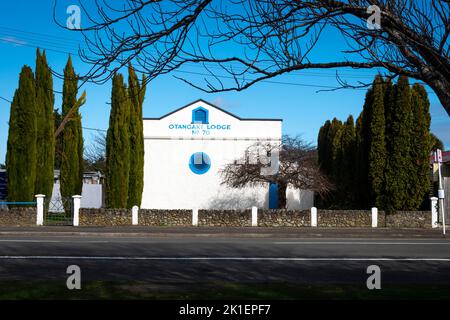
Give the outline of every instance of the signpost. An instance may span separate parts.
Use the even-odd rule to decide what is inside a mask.
[[[434,154],[434,160],[435,164],[437,161],[438,165],[439,183],[438,197],[439,201],[439,206],[442,219],[443,231],[444,236],[446,233],[445,216],[444,207],[444,203],[445,193],[443,187],[441,172],[442,155],[442,151],[439,149],[437,149]]]

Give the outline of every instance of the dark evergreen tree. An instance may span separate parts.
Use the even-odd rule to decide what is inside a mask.
[[[320,129],[318,136],[318,162],[320,166],[324,173],[329,174],[331,173],[331,147],[328,140],[328,135],[331,123],[328,119]]]
[[[61,168],[62,156],[62,134],[60,134],[56,137],[55,142],[55,169],[59,169]],[[63,119],[60,112],[56,109],[54,111],[54,127],[58,129],[61,124]]]
[[[386,166],[386,161],[387,155],[385,139],[385,124],[384,103],[385,87],[381,76],[377,76],[373,83],[373,95],[371,101],[371,105],[367,112],[369,129],[367,138],[368,158],[368,181],[369,193],[368,197],[370,202],[369,205],[379,207],[384,207],[384,194],[385,189],[384,180],[385,182],[384,174]]]
[[[392,82],[391,78],[387,78],[384,85],[385,88],[384,91],[385,119],[385,123],[386,127],[385,132],[385,136],[388,153],[391,151],[390,146],[390,141],[389,139],[392,135],[392,126],[393,112],[395,112],[395,90],[396,88]]]
[[[11,106],[7,147],[6,164],[8,176],[7,180],[8,188],[8,201],[33,201],[35,193],[37,148],[36,145],[37,134],[36,91],[34,76],[31,67],[24,66],[20,74],[18,89],[15,92]]]
[[[52,194],[54,179],[54,156],[55,140],[54,136],[55,132],[54,123],[54,105],[53,82],[51,71],[47,63],[45,52],[41,55],[39,49],[37,49],[36,58],[36,70],[35,74],[36,96],[37,134],[37,152],[36,171],[35,194],[43,194],[50,198]]]
[[[443,142],[434,134],[432,133],[430,133],[430,141],[431,151],[434,151],[438,149],[443,150],[444,148]]]
[[[130,101],[130,166],[128,200],[128,207],[130,208],[135,205],[140,206],[142,198],[144,174],[144,146],[142,108],[146,90],[146,79],[143,77],[141,84],[135,72],[130,63],[128,70],[128,94]]]
[[[340,167],[341,174],[340,178],[341,180],[339,184],[341,185],[341,201],[346,208],[351,208],[355,206],[355,184],[356,182],[354,168],[356,161],[356,139],[355,126],[353,116],[350,115],[344,124],[341,139],[341,169]]]
[[[69,117],[71,118],[65,125],[62,131],[61,179],[61,195],[64,197],[70,197],[74,195],[80,195],[82,190],[83,170],[83,141],[81,123],[81,117],[78,106],[74,110],[72,107],[77,106],[78,78],[74,70],[70,55],[64,71],[63,97],[62,104],[62,118],[65,118],[71,109],[73,110]]]
[[[333,180],[336,190],[326,204],[331,207],[336,206],[343,208],[353,207],[366,208],[374,205],[387,211],[404,210],[415,210],[422,206],[430,188],[429,165],[429,152],[439,147],[442,149],[442,144],[429,130],[430,124],[429,103],[426,91],[422,85],[415,84],[411,90],[407,77],[401,77],[395,86],[389,78],[385,82],[381,76],[377,76],[366,95],[363,109],[357,120],[353,130],[353,119],[349,118],[343,126],[342,132],[339,131],[339,121],[335,119],[319,130],[318,151],[321,168],[331,168],[327,173]],[[332,153],[329,162],[325,161],[326,146],[331,146]]]
[[[364,144],[362,124],[363,120],[363,112],[361,112],[356,121],[355,126],[355,147],[356,149],[355,154],[355,158],[356,158],[354,171],[355,175],[355,188],[354,192],[355,198],[355,208],[365,208],[364,200],[366,197],[365,193],[363,196],[365,182],[367,177],[366,175],[364,178],[364,173],[366,172],[366,168],[367,164],[363,162],[364,158],[363,150],[364,148]]]
[[[339,181],[340,175],[340,168],[342,163],[341,150],[341,140],[343,125],[341,121],[335,118],[334,118],[331,123],[330,129],[328,133],[328,144],[330,145],[331,171],[331,176],[334,181]]]
[[[407,204],[408,209],[418,209],[425,200],[426,197],[430,190],[431,185],[429,169],[429,161],[431,146],[430,126],[431,118],[429,111],[430,104],[428,98],[427,92],[423,86],[419,84],[414,84],[411,91],[412,117],[412,132],[411,149],[412,169],[415,169],[415,172],[411,172],[410,177],[410,193]]]
[[[356,196],[358,205],[357,206],[361,208],[368,208],[370,201],[370,191],[368,175],[369,175],[369,159],[370,129],[370,125],[374,95],[373,88],[369,88],[366,94],[362,112],[358,119],[356,128],[357,142],[357,184],[356,182],[357,187]]]
[[[342,122],[335,118],[330,122],[327,132],[325,143],[326,149],[326,164],[324,172],[337,187],[336,189],[329,193],[323,202],[325,206],[329,207],[338,205],[341,201],[339,183],[341,175],[340,168],[342,164],[342,157],[341,140],[343,128]]]
[[[111,208],[126,208],[128,205],[128,197],[130,164],[130,140],[129,136],[130,126],[130,103],[127,92],[127,89],[122,75],[116,74],[113,78],[112,84],[111,105],[111,109],[106,142],[106,196],[107,206]]]
[[[407,77],[401,76],[397,84],[394,88],[394,103],[387,103],[387,112],[390,123],[390,128],[387,138],[390,142],[386,172],[386,209],[389,211],[408,209],[408,199],[410,187],[410,174],[416,171],[412,167],[412,163],[410,155],[411,149],[411,143],[414,138],[412,135],[412,119],[411,96],[409,82]]]

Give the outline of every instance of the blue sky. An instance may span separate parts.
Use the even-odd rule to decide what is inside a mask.
[[[231,92],[212,94],[206,94],[176,79],[171,75],[162,76],[149,84],[144,105],[144,117],[160,116],[199,98],[213,103],[241,117],[284,118],[283,133],[294,135],[300,134],[308,141],[316,143],[317,133],[323,122],[334,117],[344,120],[350,113],[356,117],[361,112],[365,90],[341,90],[330,92],[317,92],[320,88],[313,86],[336,86],[335,70],[311,70],[279,77],[272,80],[284,84],[268,83],[260,83],[242,92]],[[81,40],[77,34],[60,28],[53,22],[53,0],[28,1],[18,0],[3,3],[0,15],[0,72],[1,78],[0,97],[11,100],[18,83],[18,76],[23,65],[30,65],[34,70],[36,45],[46,48],[47,58],[52,69],[61,73],[67,60],[68,52],[77,53],[77,45]],[[81,109],[83,126],[87,128],[107,129],[109,116],[110,83],[103,85],[86,84],[82,89],[87,91],[87,102]],[[445,142],[446,148],[450,148],[450,119],[440,104],[435,94],[428,88],[431,105],[432,131]],[[10,102],[0,99],[0,163],[4,162],[7,139]],[[370,82],[376,72],[368,70],[342,70],[341,74],[343,78],[349,80]],[[326,45],[314,55],[319,59],[329,56],[334,56],[333,44],[340,41],[337,37],[329,34]],[[83,73],[88,68],[77,56],[73,56],[74,66],[78,73]],[[64,8],[72,1],[60,0],[57,13],[64,22],[66,15]],[[90,144],[96,132],[85,129],[83,133],[86,145]],[[62,91],[62,81],[54,77],[54,90],[58,92]],[[203,72],[200,68],[188,67],[184,71]],[[201,80],[200,76],[182,74],[192,80]],[[56,107],[60,107],[61,95],[56,92]]]

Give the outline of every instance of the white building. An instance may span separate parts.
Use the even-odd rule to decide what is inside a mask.
[[[145,147],[144,186],[141,208],[168,209],[248,208],[254,205],[263,208],[273,207],[273,198],[277,192],[269,192],[269,185],[253,188],[235,189],[222,185],[219,170],[229,163],[242,157],[247,148],[259,140],[279,144],[282,134],[282,119],[243,119],[202,100],[198,100],[159,118],[144,118],[144,143]],[[288,208],[308,208],[312,206],[313,193],[290,189],[287,194]]]
[[[83,175],[83,179],[81,204],[81,208],[99,208],[103,207],[104,203],[103,175],[99,172],[85,172]],[[60,190],[60,170],[54,170],[54,183],[53,187],[52,196],[49,206],[49,210],[52,212],[59,212],[64,210],[63,202]]]

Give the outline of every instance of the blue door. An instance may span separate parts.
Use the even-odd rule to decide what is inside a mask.
[[[275,183],[270,183],[269,190],[269,209],[278,209],[278,185]]]

